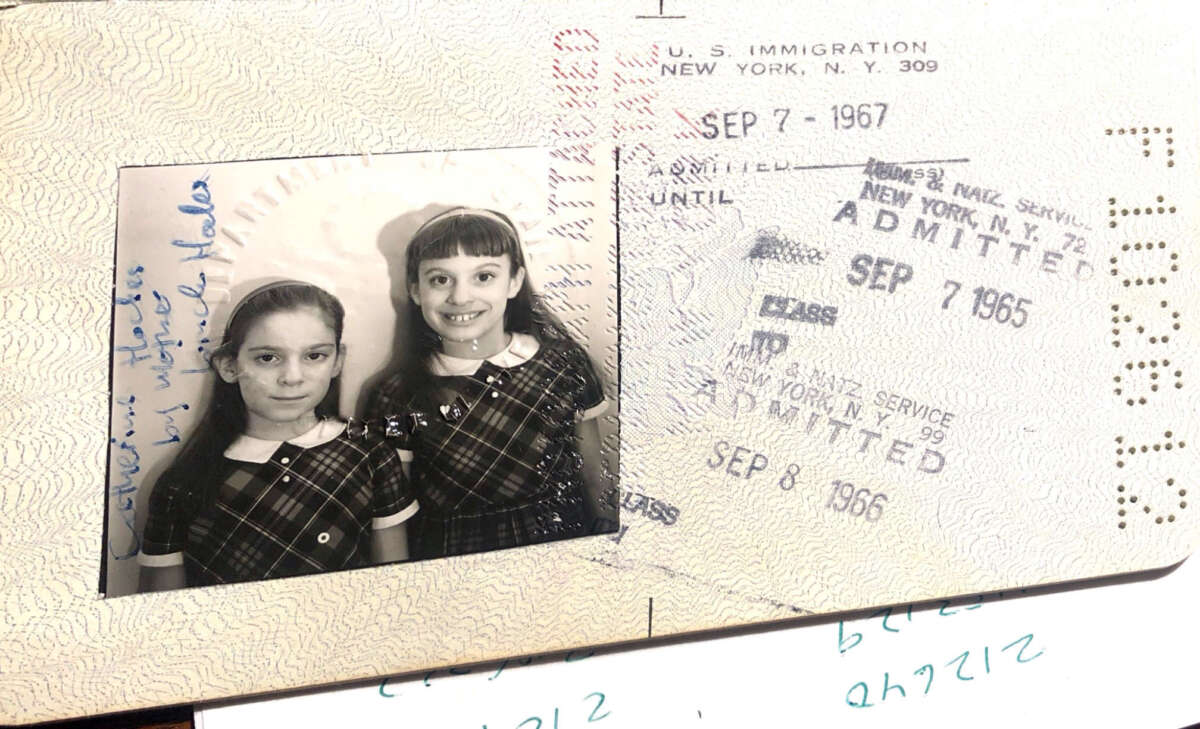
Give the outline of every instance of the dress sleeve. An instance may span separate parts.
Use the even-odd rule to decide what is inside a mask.
[[[580,420],[588,420],[602,415],[608,408],[609,403],[605,396],[602,383],[590,359],[582,347],[575,345],[570,350],[568,359],[571,364],[572,374],[575,380],[575,410],[580,413]]]
[[[166,567],[182,565],[188,525],[182,517],[181,497],[177,480],[160,478],[153,488],[149,499],[147,520],[144,528],[141,549],[138,558],[139,564],[146,567]]]
[[[391,442],[380,440],[371,450],[372,480],[372,529],[384,529],[402,523],[417,513],[419,506],[411,488],[410,481],[405,475],[401,465],[402,459],[401,452],[397,450]]]

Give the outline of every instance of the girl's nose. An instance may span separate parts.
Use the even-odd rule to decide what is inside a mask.
[[[303,372],[299,360],[295,359],[288,359],[280,371],[279,382],[284,385],[294,385],[303,382]]]
[[[451,289],[449,303],[463,303],[470,300],[469,281],[457,281]]]

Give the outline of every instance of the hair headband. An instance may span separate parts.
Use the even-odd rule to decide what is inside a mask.
[[[303,286],[317,288],[314,284],[302,281],[291,279],[284,279],[265,284],[256,288],[244,296],[234,308],[228,320],[225,331],[225,338],[227,338],[232,324],[246,304],[253,299],[268,291],[289,286]]]
[[[514,224],[506,220],[498,213],[487,209],[462,207],[464,208],[454,208],[434,216],[419,227],[418,232],[440,220],[469,215],[487,218],[499,223],[504,227],[512,231],[516,239],[520,242],[520,236]]]

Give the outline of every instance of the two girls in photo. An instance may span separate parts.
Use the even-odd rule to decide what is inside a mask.
[[[350,429],[337,416],[337,381],[346,353],[341,341],[344,313],[337,299],[314,285],[296,281],[275,282],[251,292],[236,306],[211,362],[217,376],[208,410],[178,456],[158,480],[151,494],[141,556],[143,590],[214,584],[312,573],[407,559],[425,559],[531,544],[593,533],[597,524],[616,525],[615,506],[601,495],[606,483],[596,419],[607,407],[602,385],[586,353],[532,291],[517,230],[507,217],[491,210],[456,208],[434,217],[418,229],[406,251],[411,341],[401,342],[405,364],[373,392],[368,409],[369,422],[402,416],[420,424],[398,437],[381,437],[381,428]]]

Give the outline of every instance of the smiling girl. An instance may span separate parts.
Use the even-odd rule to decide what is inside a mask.
[[[422,510],[409,529],[410,552],[419,559],[505,548],[610,530],[616,526],[615,507],[602,496],[607,475],[602,464],[596,420],[608,407],[599,378],[586,354],[532,292],[517,231],[508,217],[487,209],[454,208],[429,220],[417,230],[407,250],[407,285],[411,301],[407,366],[378,386],[368,413],[372,418],[415,411],[425,412],[427,424],[411,433],[403,457],[413,460],[411,472]]]
[[[418,510],[396,450],[380,437],[368,434],[352,438],[336,415],[337,383],[345,355],[341,340],[344,312],[339,300],[316,286],[294,280],[266,284],[247,295],[233,310],[221,345],[211,357],[217,375],[209,408],[183,450],[156,483],[150,497],[140,561],[142,590],[233,582],[314,573],[406,558],[405,521]]]

